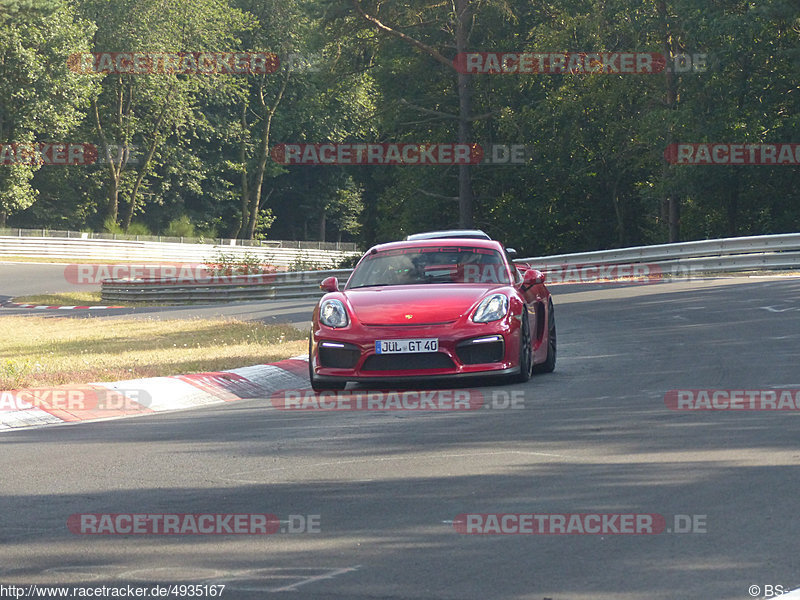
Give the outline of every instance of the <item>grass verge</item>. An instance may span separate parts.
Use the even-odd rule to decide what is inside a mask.
[[[52,305],[103,305],[101,294],[98,290],[97,292],[69,292],[53,294],[43,294],[14,297],[13,302],[23,304]]]
[[[195,319],[185,320],[69,318],[29,316],[9,316],[2,319],[4,334],[0,338],[0,390],[118,380],[221,370],[277,361],[305,353],[307,349],[306,334],[289,325],[274,325],[231,319]]]

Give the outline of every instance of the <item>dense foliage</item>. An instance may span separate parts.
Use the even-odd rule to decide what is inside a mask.
[[[576,251],[689,239],[800,231],[800,168],[796,165],[669,165],[663,154],[670,143],[800,143],[800,6],[796,0],[531,0],[454,0],[450,2],[347,0],[0,0],[0,145],[65,142],[95,144],[100,159],[91,165],[0,164],[0,225],[254,238],[353,240],[365,245],[432,228],[475,225],[529,254]],[[465,165],[286,165],[275,161],[271,150],[283,143],[460,143],[479,144],[489,156],[511,146],[524,147],[523,159],[509,163]],[[453,66],[458,52],[657,52],[667,57],[667,67],[687,56],[692,68],[670,68],[653,74],[463,74]],[[246,74],[86,73],[68,67],[71,55],[90,52],[272,52],[281,59],[275,72]]]

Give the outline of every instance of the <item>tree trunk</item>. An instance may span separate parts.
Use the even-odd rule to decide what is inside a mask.
[[[447,58],[434,48],[400,31],[385,24],[374,16],[366,13],[358,0],[352,0],[355,11],[364,19],[380,31],[397,38],[428,55],[450,69],[456,70],[452,60]],[[458,72],[457,83],[457,91],[459,99],[458,132],[458,143],[472,144],[472,109],[471,100],[472,82],[471,75]],[[459,223],[461,227],[469,228],[474,226],[473,212],[474,198],[471,184],[470,165],[459,165],[458,177],[459,193]],[[455,0],[455,18],[456,22],[455,43],[457,52],[463,52],[467,50],[471,17],[471,0]]]
[[[116,225],[118,216],[119,198],[119,186],[124,166],[121,157],[119,165],[115,164],[113,158],[110,153],[103,129],[99,114],[99,109],[95,99],[92,103],[96,129],[101,143],[109,173],[106,212],[106,219]],[[121,104],[121,96],[119,101]]]
[[[123,229],[127,231],[131,223],[132,217],[134,213],[139,189],[152,159],[158,146],[162,127],[169,109],[172,92],[175,86],[174,82],[168,90],[164,104],[154,126],[152,142],[140,168],[133,186],[129,203],[127,203],[123,218]]]
[[[264,97],[264,88],[265,82],[263,78],[259,91],[260,104],[265,111],[263,115],[264,123],[256,170],[252,190],[249,200],[249,218],[246,233],[248,239],[253,239],[261,200],[262,189],[269,152],[271,126],[273,118],[284,93],[290,76],[290,70],[287,69],[280,88],[272,105],[267,107]]]
[[[727,217],[728,219],[728,232],[730,237],[736,237],[739,235],[738,224],[738,209],[740,189],[738,171],[732,176],[730,196],[728,203]]]
[[[673,194],[668,195],[669,219],[669,243],[675,243],[680,241],[680,207],[678,198]]]
[[[241,235],[243,236],[247,226],[249,217],[248,207],[249,199],[248,201],[249,194],[248,181],[246,137],[247,125],[247,103],[243,101],[240,121],[242,129],[242,139],[240,145],[241,181],[240,197],[241,201],[241,213],[238,225],[232,234],[232,238],[237,238]]]
[[[457,76],[457,82],[459,102],[458,144],[470,144],[472,133],[472,75],[459,72]],[[474,200],[470,172],[470,164],[460,164],[459,169],[459,227],[464,228],[470,228],[474,227],[473,210]],[[466,52],[468,43],[468,27],[471,14],[470,7],[470,0],[456,0],[456,49],[458,53]]]
[[[122,227],[126,232],[130,226],[136,203],[138,192],[145,175],[148,166],[153,157],[158,144],[158,135],[157,133],[138,173],[131,192],[130,202],[126,206],[124,214]]]
[[[618,177],[614,184],[612,192],[612,199],[614,207],[617,224],[618,235],[617,236],[617,240],[619,247],[625,247],[626,237],[625,218],[624,209],[618,195],[619,179]]]
[[[119,192],[119,181],[117,176],[115,175],[113,165],[111,167],[111,175],[108,180],[108,189],[107,200],[106,219],[116,223],[118,216],[118,208],[119,204],[118,200]]]
[[[677,106],[677,92],[676,81],[672,69],[674,63],[672,37],[669,27],[666,0],[658,0],[656,5],[659,18],[662,28],[662,44],[663,52],[666,63],[664,71],[666,92],[665,103],[668,109],[675,110]],[[678,242],[680,238],[680,214],[679,199],[672,191],[668,191],[664,201],[666,205],[666,211],[668,220],[669,238],[670,243]],[[669,181],[672,166],[665,162],[662,172],[663,181]],[[666,139],[667,148],[673,142],[672,125],[670,121],[667,132]]]

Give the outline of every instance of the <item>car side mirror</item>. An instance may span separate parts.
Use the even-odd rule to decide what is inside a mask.
[[[332,292],[339,291],[338,279],[335,277],[329,277],[320,282],[320,289],[326,292]]]
[[[509,259],[513,260],[518,254],[518,252],[513,248],[505,248],[506,254],[508,255]]]
[[[523,289],[527,289],[535,285],[543,284],[546,278],[544,273],[536,269],[530,269],[524,272],[522,285]]]

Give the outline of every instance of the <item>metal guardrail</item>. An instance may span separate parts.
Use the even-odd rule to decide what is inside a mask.
[[[0,236],[23,238],[56,238],[79,239],[95,239],[129,241],[141,241],[198,244],[226,246],[271,247],[315,250],[338,250],[348,252],[357,252],[357,244],[350,242],[294,241],[280,240],[252,240],[217,238],[151,235],[126,234],[122,233],[101,233],[66,230],[10,228],[0,228]]]
[[[639,272],[650,276],[682,278],[724,273],[800,269],[800,233],[729,238],[635,247],[603,251],[523,258],[515,261],[529,263],[547,274],[561,276],[563,281],[574,280],[576,270],[586,267],[617,265],[641,265]]]
[[[311,271],[240,275],[227,275],[200,279],[188,278],[144,279],[107,279],[102,282],[102,302],[150,302],[164,304],[182,304],[200,302],[224,302],[254,300],[315,297],[322,294],[319,285],[322,279],[336,276],[343,286],[352,271],[352,269]]]
[[[27,237],[0,236],[0,256],[29,256],[67,259],[131,261],[180,262],[195,263],[214,262],[221,254],[239,259],[258,258],[261,262],[281,268],[288,268],[298,263],[323,268],[333,268],[339,265],[343,259],[361,254],[350,250],[302,249],[282,247],[229,246],[223,245],[79,238]]]
[[[551,275],[568,273],[570,268],[617,265],[640,265],[639,272],[651,276],[683,278],[718,273],[729,273],[753,271],[800,269],[800,233],[783,235],[744,237],[636,247],[613,250],[516,259],[514,263],[526,263]],[[312,298],[322,296],[318,283],[326,277],[337,276],[342,286],[353,270],[344,269],[258,275],[226,276],[218,279],[198,280],[105,280],[102,286],[103,300],[110,302],[140,301],[166,303],[205,302],[220,302],[284,298]]]
[[[800,250],[800,233],[741,237],[633,247],[621,249],[525,258],[518,259],[514,262],[527,262],[533,264],[558,264],[565,265],[590,264],[594,265],[607,264],[620,264],[664,261],[680,259],[741,254],[749,254],[793,250]]]

